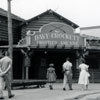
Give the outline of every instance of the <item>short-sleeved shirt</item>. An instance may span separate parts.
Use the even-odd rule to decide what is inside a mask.
[[[72,63],[68,61],[66,61],[63,65],[63,69],[68,70],[70,71],[72,66]]]
[[[7,66],[12,65],[12,60],[7,56],[3,57],[1,60],[0,58],[0,63],[2,71],[4,71],[9,67]]]

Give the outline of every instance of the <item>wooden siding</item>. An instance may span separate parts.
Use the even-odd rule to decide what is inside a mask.
[[[8,43],[8,29],[7,18],[2,16],[0,16],[0,42],[4,43],[2,42],[6,43],[5,42],[7,43],[6,46]],[[13,40],[14,44],[18,43],[18,42],[21,38],[21,30],[19,26],[19,25],[21,22],[22,21],[12,20],[12,26],[13,30],[12,28],[13,36]]]
[[[60,18],[57,16],[51,13],[52,14],[46,13],[45,15],[39,16],[38,17],[34,19],[29,21],[27,25],[26,23],[26,26],[23,26],[22,31],[22,36],[23,38],[26,34],[26,31],[30,30],[35,31],[39,31],[40,27],[46,24],[48,24],[52,22],[59,22],[66,23],[66,21],[65,21],[61,18]]]

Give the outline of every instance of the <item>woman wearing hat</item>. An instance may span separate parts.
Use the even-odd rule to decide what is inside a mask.
[[[49,64],[49,68],[47,70],[47,80],[50,84],[49,87],[51,91],[53,88],[53,84],[56,80],[56,75],[55,71],[54,64],[50,63],[52,64]]]

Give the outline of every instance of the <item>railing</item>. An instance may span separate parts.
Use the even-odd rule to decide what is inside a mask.
[[[98,70],[94,69],[96,70],[89,70],[90,75],[89,79],[91,84],[92,83],[100,83],[100,70],[96,69]],[[77,71],[73,77],[73,80],[76,80],[77,83],[79,76],[79,71]]]
[[[95,83],[100,83],[100,72],[92,71],[91,73],[90,71],[90,76],[91,74],[90,78],[90,82]]]

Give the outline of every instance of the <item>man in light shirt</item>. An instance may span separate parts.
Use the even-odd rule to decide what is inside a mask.
[[[72,64],[69,60],[71,59],[67,58],[65,63],[63,65],[64,78],[63,81],[63,89],[65,92],[66,88],[66,83],[68,83],[69,89],[70,90],[72,90]]]
[[[10,71],[12,64],[12,60],[9,56],[9,52],[7,51],[5,51],[3,55],[5,56],[0,59],[0,63],[1,67],[0,65],[2,72],[4,72],[4,73],[3,77],[6,83],[6,86],[8,90],[8,98],[11,98],[15,96],[11,93],[11,71]],[[4,99],[3,96],[2,99]]]

